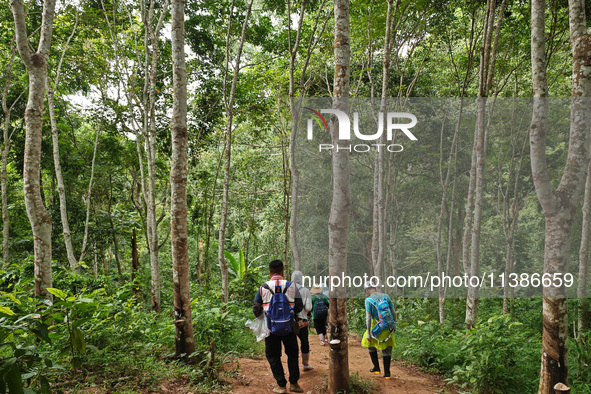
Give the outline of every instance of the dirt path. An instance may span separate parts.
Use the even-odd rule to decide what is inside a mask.
[[[349,343],[349,361],[351,373],[357,372],[360,377],[373,379],[379,383],[379,388],[375,393],[384,394],[410,393],[414,394],[441,393],[453,393],[453,391],[446,389],[444,381],[439,377],[421,372],[415,368],[404,366],[395,361],[391,367],[392,379],[386,380],[382,376],[370,373],[369,370],[372,366],[367,350],[361,346],[359,337],[351,335]],[[258,360],[243,358],[237,361],[238,372],[231,381],[233,387],[232,392],[236,394],[265,393],[271,393],[275,383],[265,358]],[[317,335],[310,334],[311,364],[315,369],[308,372],[301,372],[299,383],[305,393],[312,394],[324,392],[328,370],[329,354],[329,346],[320,346]],[[282,360],[287,374],[287,359],[284,354]]]

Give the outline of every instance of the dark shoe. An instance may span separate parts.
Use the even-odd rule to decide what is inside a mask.
[[[373,364],[373,368],[369,370],[371,371],[370,372],[378,374],[381,372],[379,364],[379,361],[377,352],[370,352],[370,357]]]
[[[385,379],[389,379],[391,378],[390,371],[391,360],[391,356],[383,356],[384,368],[385,373],[384,374]]]
[[[302,393],[305,391],[296,383],[290,383],[290,392]]]

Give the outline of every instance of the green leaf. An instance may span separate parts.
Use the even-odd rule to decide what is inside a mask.
[[[31,333],[32,332],[39,338],[43,340],[48,343],[51,343],[51,339],[49,337],[48,327],[42,322],[41,321],[37,321],[37,325],[35,329],[31,329]]]
[[[59,298],[63,300],[67,299],[68,298],[67,294],[60,290],[55,288],[47,288],[46,290],[50,293]]]
[[[6,374],[4,378],[9,390],[10,394],[24,394],[20,368],[18,364],[14,364],[10,370]]]
[[[15,314],[9,307],[0,305],[0,313],[2,313],[7,315],[14,316]]]
[[[34,372],[30,371],[30,372],[25,373],[21,375],[21,378],[24,380],[30,379],[38,373]]]
[[[91,320],[93,319],[91,318],[81,318],[83,319],[79,319],[75,320],[72,324],[72,327],[77,328],[75,327],[79,327],[82,324]]]
[[[5,375],[8,371],[12,369],[12,368],[16,363],[17,359],[14,357],[2,361],[4,362],[0,365],[0,376],[1,376]]]
[[[224,251],[224,254],[230,264],[232,268],[236,274],[237,275],[239,274],[240,268],[239,264],[235,257],[227,251]]]
[[[19,305],[21,305],[21,301],[14,295],[11,293],[0,292],[3,293],[1,294],[8,297],[14,302]]]
[[[41,393],[44,394],[50,394],[51,392],[51,388],[49,382],[46,377],[42,376],[40,377],[41,389]]]
[[[72,333],[72,342],[74,346],[75,349],[82,354],[84,354],[86,349],[86,345],[83,336],[82,332],[77,328],[73,328]]]
[[[239,264],[240,262],[239,271],[239,276],[242,277],[244,276],[246,269],[245,257],[244,252],[241,248],[239,251]]]

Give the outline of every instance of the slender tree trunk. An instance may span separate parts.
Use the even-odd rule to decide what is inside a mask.
[[[139,284],[136,283],[136,277],[139,266],[139,259],[137,245],[136,230],[134,226],[132,234],[131,246],[132,250],[132,261],[131,280],[133,288],[134,293],[136,297],[139,297],[141,293],[140,291]]]
[[[301,254],[297,240],[297,225],[298,203],[299,179],[299,171],[297,167],[295,152],[295,148],[298,128],[301,114],[302,102],[304,98],[304,90],[306,79],[306,71],[315,46],[316,46],[319,40],[314,40],[319,25],[319,21],[324,9],[325,0],[318,5],[314,24],[307,48],[307,53],[302,65],[299,83],[300,95],[296,103],[295,96],[296,87],[295,80],[296,61],[301,40],[301,33],[304,21],[305,13],[305,8],[308,3],[304,0],[301,5],[295,42],[292,48],[291,43],[291,28],[288,29],[288,39],[290,47],[290,57],[289,76],[290,80],[289,91],[291,122],[291,129],[289,151],[290,179],[291,179],[289,228],[290,232],[290,245],[293,257],[294,266],[294,270],[301,270]],[[292,1],[288,1],[288,15],[291,15],[291,2]],[[288,16],[288,24],[291,24],[291,16]]]
[[[289,229],[290,231],[289,238],[291,250],[293,257],[293,264],[294,270],[301,270],[301,255],[297,240],[297,227],[298,199],[297,195],[299,190],[299,171],[297,167],[295,152],[297,133],[299,126],[301,107],[301,98],[296,105],[295,96],[295,73],[296,61],[304,18],[306,1],[304,0],[301,6],[299,17],[295,44],[291,48],[291,1],[288,1],[288,40],[290,47],[289,86],[289,93],[291,120],[291,129],[289,149],[289,158],[291,185]]]
[[[185,5],[184,0],[172,0],[172,23],[171,30],[173,74],[173,110],[171,123],[172,143],[172,154],[170,178],[171,188],[171,204],[170,208],[171,224],[171,240],[173,267],[174,312],[176,353],[177,357],[182,354],[189,355],[195,351],[193,334],[189,278],[190,280],[188,246],[187,203],[187,167],[188,145],[187,122],[187,81],[184,46],[185,31],[184,26]]]
[[[513,200],[510,208],[508,208],[509,182],[507,182],[507,191],[505,192],[504,213],[504,218],[505,236],[507,244],[506,251],[506,255],[505,278],[508,278],[513,271],[514,240],[518,224],[520,199],[518,192],[519,182],[524,159],[527,140],[527,137],[524,141],[521,151],[518,168],[515,174],[515,180],[513,190]],[[503,302],[503,314],[509,314],[509,304],[513,297],[513,288],[509,286],[508,280],[506,280],[503,292],[504,301]],[[509,180],[511,177],[511,170],[509,174]]]
[[[383,281],[385,274],[385,237],[384,216],[385,212],[384,205],[384,149],[378,149],[374,161],[373,185],[372,244],[372,258],[374,274]],[[382,65],[382,87],[381,92],[379,116],[386,118],[388,85],[391,67],[391,55],[393,43],[392,35],[392,31],[396,14],[393,10],[393,0],[388,0],[384,41],[384,57]],[[379,139],[378,144],[384,144],[386,140],[383,133]],[[384,124],[387,124],[383,118]]]
[[[78,261],[74,254],[72,243],[67,210],[67,206],[65,188],[62,173],[60,161],[58,129],[55,111],[54,95],[54,91],[51,87],[49,82],[47,79],[48,105],[50,117],[51,128],[53,148],[53,158],[59,198],[61,219],[65,246],[70,269],[75,272],[79,271]]]
[[[339,124],[338,119],[334,114],[331,118],[331,132],[333,145],[338,145],[342,149],[332,153],[332,173],[333,189],[331,209],[328,228],[329,234],[329,276],[340,276],[346,270],[347,264],[349,225],[349,216],[351,204],[349,158],[347,149],[350,145],[348,140],[339,140]],[[333,394],[343,390],[349,390],[348,334],[346,288],[342,286],[331,293],[329,318],[331,341],[331,347],[329,363],[328,393]],[[334,0],[335,25],[334,38],[334,59],[335,63],[333,97],[333,108],[347,113],[349,106],[349,90],[350,68],[350,16],[348,0]]]
[[[80,256],[78,260],[80,262],[82,262],[86,251],[87,242],[90,216],[90,208],[92,199],[91,199],[95,167],[99,137],[102,130],[102,122],[96,132],[94,145],[93,156],[91,164],[91,171],[88,189],[86,199],[86,215],[84,233],[82,246]]]
[[[242,26],[242,30],[239,47],[237,52],[233,78],[229,97],[226,109],[227,120],[226,129],[226,136],[225,157],[223,187],[222,209],[219,233],[219,237],[218,258],[220,266],[222,281],[222,302],[225,304],[228,300],[228,266],[225,260],[224,249],[228,211],[229,189],[229,183],[231,159],[233,112],[235,93],[240,67],[241,56],[245,40],[246,31],[252,7],[253,0],[249,1],[244,21]]]
[[[493,41],[493,32],[496,10],[496,0],[487,0],[487,10],[485,20],[485,27],[483,35],[483,48],[480,65],[479,88],[476,117],[476,125],[474,145],[476,152],[474,190],[475,194],[474,201],[473,221],[470,248],[470,271],[469,275],[478,277],[480,272],[479,266],[480,258],[480,239],[484,198],[484,178],[486,151],[487,131],[486,112],[487,98],[492,85],[494,73],[495,57],[498,44],[501,24],[503,19],[506,0],[502,2]],[[476,320],[479,287],[469,286],[466,304],[466,329],[471,328]]]
[[[470,267],[469,276],[479,276],[479,253],[480,237],[482,218],[482,209],[484,197],[484,189],[485,147],[485,139],[486,127],[485,123],[486,113],[486,99],[481,97],[478,101],[477,115],[475,137],[476,147],[476,162],[475,183],[474,188],[475,192],[470,254]],[[466,304],[466,329],[472,328],[476,318],[477,313],[478,287],[469,286]]]
[[[582,211],[583,213],[581,242],[579,252],[579,269],[577,293],[577,298],[579,299],[578,328],[579,335],[589,329],[591,309],[589,300],[587,298],[587,286],[589,258],[589,247],[591,228],[591,161],[587,170],[587,176],[585,190],[584,201]]]
[[[3,235],[3,247],[2,251],[3,257],[3,267],[5,270],[8,266],[9,260],[10,231],[10,216],[8,210],[7,183],[7,168],[8,156],[10,148],[11,135],[9,134],[11,113],[13,107],[20,98],[20,95],[9,108],[7,102],[7,96],[10,88],[10,84],[12,77],[12,68],[16,54],[16,49],[14,45],[15,37],[11,42],[11,56],[8,64],[6,68],[5,85],[2,94],[2,108],[4,116],[3,135],[3,147],[1,155],[1,185],[2,207]]]
[[[568,156],[563,175],[557,189],[551,184],[547,168],[545,150],[545,135],[548,122],[548,104],[546,99],[548,92],[545,50],[545,0],[532,0],[531,17],[531,54],[534,95],[534,104],[530,132],[530,146],[532,174],[537,195],[545,216],[546,229],[545,233],[544,274],[555,275],[563,275],[566,271],[569,260],[573,219],[584,187],[589,159],[589,147],[590,137],[588,132],[590,108],[585,99],[590,93],[589,65],[591,60],[589,54],[589,38],[586,29],[584,0],[569,0],[569,19],[573,59],[573,83],[571,106],[571,117]],[[568,385],[568,329],[567,293],[565,287],[544,286],[543,317],[543,335],[539,393],[552,394],[554,385],[560,382]]]
[[[440,143],[441,148],[440,171],[440,180],[442,187],[442,193],[437,231],[437,244],[436,253],[437,257],[438,273],[440,278],[444,271],[443,264],[442,239],[442,235],[444,218],[444,214],[447,207],[447,192],[450,184],[451,168],[459,132],[463,109],[464,98],[462,97],[460,102],[460,106],[457,119],[453,138],[448,157],[445,181],[441,175],[443,170],[441,162],[443,154],[443,134],[444,126],[442,123]],[[438,290],[439,306],[439,322],[443,325],[445,321],[445,290],[444,286],[440,286]],[[449,215],[453,217],[453,206]],[[448,243],[448,250],[449,248],[449,241]]]
[[[96,243],[94,241],[93,243],[93,266],[92,264],[93,270],[93,274],[96,279],[98,276],[98,260],[96,247]],[[105,260],[104,258],[103,261]]]
[[[164,2],[163,8],[158,19],[155,18],[155,0],[150,0],[149,6],[146,11],[146,3],[142,2],[142,21],[144,25],[144,39],[145,57],[143,66],[145,71],[142,101],[142,111],[143,117],[142,132],[145,137],[144,145],[148,174],[147,191],[144,187],[144,196],[146,203],[146,218],[147,234],[150,254],[151,288],[152,297],[151,302],[153,312],[160,313],[161,307],[161,278],[159,262],[159,248],[158,226],[160,221],[157,217],[156,208],[156,140],[157,134],[155,113],[157,68],[159,52],[158,47],[159,36],[165,15],[167,14],[168,2]],[[152,26],[156,21],[156,27]]]
[[[110,188],[107,203],[107,213],[113,241],[115,252],[115,259],[117,267],[119,279],[123,281],[121,265],[119,258],[119,245],[117,236],[112,217],[111,209],[112,203],[112,180],[110,175],[109,177],[109,184]]]
[[[40,39],[37,51],[32,51],[27,36],[24,7],[21,0],[12,0],[11,3],[15,24],[17,46],[23,62],[27,69],[29,77],[29,93],[25,116],[26,131],[25,142],[23,181],[25,205],[32,229],[34,244],[35,274],[35,295],[52,299],[51,295],[46,289],[51,286],[52,280],[51,255],[51,218],[46,209],[43,201],[41,189],[41,153],[43,110],[47,64],[51,42],[56,0],[46,0],[43,5]]]
[[[198,244],[199,250],[198,255],[197,276],[198,280],[201,281],[201,279],[204,273],[203,271],[204,265],[204,252],[203,254],[204,244],[203,239],[199,238]]]
[[[66,196],[60,161],[59,144],[57,120],[55,112],[55,89],[57,89],[59,82],[61,68],[65,54],[71,40],[76,32],[78,21],[78,16],[76,13],[76,21],[71,33],[64,47],[58,64],[56,69],[56,73],[53,88],[48,75],[46,81],[47,97],[51,128],[53,151],[53,156],[56,179],[60,205],[60,213],[62,224],[64,240],[70,269],[75,272],[79,272],[79,266],[74,253],[72,243],[67,210]]]

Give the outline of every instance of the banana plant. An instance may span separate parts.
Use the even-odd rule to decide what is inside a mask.
[[[238,279],[243,279],[246,271],[246,266],[244,254],[243,250],[239,248],[239,254],[238,259],[233,255],[227,251],[224,252],[226,257],[229,262],[228,271]]]
[[[229,273],[233,275],[237,279],[244,279],[246,271],[247,264],[245,260],[245,256],[243,250],[239,248],[238,259],[232,254],[227,251],[224,252],[227,259],[229,263],[228,268]],[[266,255],[262,254],[253,259],[248,265],[252,265],[256,261]]]

